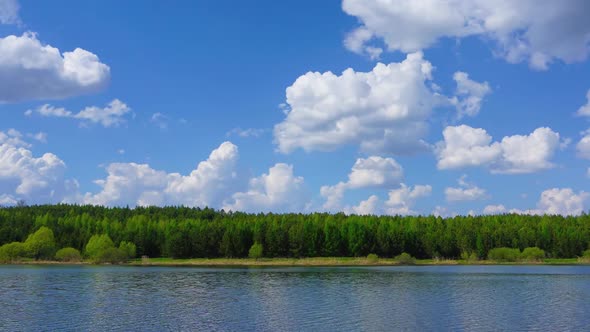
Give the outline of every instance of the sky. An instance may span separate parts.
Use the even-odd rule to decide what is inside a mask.
[[[433,214],[441,216],[516,213],[577,215],[590,210],[590,52],[590,3],[585,0],[421,0],[151,1],[66,1],[0,0],[0,205],[70,203],[115,206],[182,205],[251,212],[343,212],[349,214]]]

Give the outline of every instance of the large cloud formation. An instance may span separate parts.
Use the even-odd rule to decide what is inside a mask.
[[[553,188],[545,190],[541,194],[536,209],[530,209],[526,210],[514,209],[507,210],[505,206],[501,204],[497,205],[489,205],[484,208],[483,214],[494,214],[515,213],[519,214],[550,215],[579,215],[586,211],[587,206],[586,203],[590,197],[590,193],[583,191],[576,193],[572,188]]]
[[[443,132],[444,141],[437,143],[436,152],[438,160],[437,165],[439,169],[453,169],[476,166],[487,166],[493,173],[516,174],[530,173],[555,167],[550,160],[560,145],[560,135],[549,128],[538,128],[527,136],[517,135],[504,137],[500,142],[492,142],[492,137],[483,129],[461,125],[459,126],[447,126]]]
[[[64,175],[67,165],[53,153],[46,153],[39,157],[35,157],[30,149],[30,144],[25,142],[21,133],[12,129],[5,132],[0,132],[0,194],[0,204],[13,204],[18,200],[22,199],[29,203],[39,204],[56,203],[69,200],[71,195],[77,190],[77,182],[65,179]]]
[[[97,55],[80,48],[62,54],[60,50],[49,45],[43,45],[33,33],[26,33],[19,37],[12,35],[0,39],[0,102],[16,102],[39,99],[58,99],[96,92],[105,87],[110,79],[110,68],[106,64],[101,63]]]
[[[379,63],[371,72],[356,72],[352,69],[347,69],[339,76],[329,72],[324,73],[310,72],[298,78],[286,91],[288,104],[290,109],[285,120],[274,128],[275,139],[281,152],[288,153],[297,148],[302,148],[307,151],[318,150],[333,150],[341,145],[358,144],[365,151],[388,151],[396,153],[406,153],[427,147],[423,139],[427,129],[426,120],[436,102],[436,96],[426,84],[431,79],[432,65],[422,57],[421,53],[409,54],[404,61],[387,65]]]
[[[106,169],[108,174],[105,180],[97,180],[96,183],[102,187],[101,191],[95,194],[87,193],[84,198],[85,203],[100,205],[168,205],[205,206],[220,207],[227,192],[232,192],[237,179],[236,164],[238,157],[238,148],[230,142],[224,142],[216,149],[212,151],[207,160],[200,162],[195,170],[188,175],[155,170],[146,164],[126,163],[112,163]]]
[[[155,170],[146,164],[128,163],[112,163],[106,169],[108,174],[106,179],[94,181],[103,189],[97,193],[87,193],[83,199],[84,203],[99,205],[120,206],[181,205],[195,207],[210,207],[236,211],[261,212],[299,212],[305,208],[309,200],[303,178],[294,176],[292,166],[279,163],[269,169],[269,173],[250,179],[249,184],[237,173],[238,147],[230,142],[224,142],[217,148],[188,175]]]
[[[495,42],[495,53],[512,63],[527,61],[531,67],[538,69],[546,69],[550,63],[556,59],[569,63],[582,61],[586,59],[590,50],[590,21],[587,16],[590,11],[590,2],[583,0],[538,1],[534,0],[434,0],[417,1],[411,0],[344,0],[342,6],[345,13],[359,18],[360,26],[349,34],[345,41],[346,47],[352,51],[369,55],[374,58],[384,51],[379,45],[371,42],[375,39],[382,39],[388,51],[414,52],[427,48],[444,38],[463,38],[471,36],[477,36]]]
[[[339,76],[329,72],[310,72],[298,78],[286,91],[288,109],[286,119],[274,127],[274,136],[280,152],[289,153],[300,147],[306,151],[331,151],[345,145],[358,145],[362,151],[370,153],[408,154],[427,149],[428,145],[424,140],[428,127],[428,121],[434,107],[455,105],[459,110],[460,115],[475,115],[479,110],[482,99],[490,91],[486,83],[478,83],[469,79],[467,74],[459,72],[455,75],[457,86],[457,96],[450,98],[440,95],[430,86],[433,68],[430,62],[423,59],[422,53],[408,54],[403,62],[386,64],[378,63],[371,72],[357,72],[349,68]]]

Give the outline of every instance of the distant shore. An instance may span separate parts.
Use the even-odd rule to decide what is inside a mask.
[[[238,258],[214,258],[210,259],[204,258],[185,259],[157,258],[139,259],[118,265],[125,266],[167,266],[172,267],[176,266],[181,267],[193,266],[210,267],[264,267],[268,266],[285,267],[305,267],[360,266],[399,266],[410,265],[421,266],[444,265],[590,265],[590,261],[575,258],[567,259],[546,259],[539,261],[527,261],[503,262],[488,260],[479,260],[475,261],[444,259],[418,259],[412,264],[407,264],[401,263],[391,258],[380,258],[376,260],[370,260],[364,257],[355,258],[353,257],[316,257],[312,258],[301,258],[297,259],[289,258],[266,258],[260,259]],[[11,262],[12,265],[96,265],[89,262],[30,261]]]

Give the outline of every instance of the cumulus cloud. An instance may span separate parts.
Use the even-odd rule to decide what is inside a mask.
[[[131,108],[121,101],[117,99],[115,99],[106,106],[102,107],[93,106],[87,107],[77,113],[72,112],[64,108],[60,108],[45,104],[33,110],[27,110],[24,115],[31,116],[35,113],[45,117],[49,117],[70,118],[80,120],[82,125],[86,125],[90,123],[95,124],[99,124],[105,127],[116,127],[126,122],[124,117],[130,113],[131,113]]]
[[[492,137],[483,129],[461,125],[459,126],[449,126],[444,129],[442,142],[437,143],[435,151],[438,159],[437,168],[442,169],[452,169],[475,166],[487,166],[492,173],[517,174],[530,173],[555,167],[550,160],[560,145],[560,135],[549,128],[538,128],[530,134],[525,136],[521,135],[506,136],[499,142],[492,142]]]
[[[486,215],[503,214],[507,212],[507,210],[504,205],[500,204],[496,205],[489,205],[485,206],[483,210],[483,214]]]
[[[207,160],[200,162],[195,170],[185,176],[178,173],[168,173],[164,171],[156,170],[146,164],[126,163],[112,163],[106,169],[108,174],[106,179],[94,181],[103,188],[96,194],[87,193],[84,198],[84,203],[100,205],[168,205],[205,206],[220,207],[227,192],[232,192],[237,181],[236,164],[238,157],[238,148],[230,142],[224,142],[216,149],[212,151]]]
[[[432,187],[429,185],[415,185],[413,188],[401,183],[401,188],[392,190],[388,193],[388,199],[385,203],[385,213],[391,215],[406,215],[417,214],[417,212],[412,209],[418,199],[429,196],[432,191]]]
[[[436,94],[426,83],[431,80],[432,65],[424,59],[421,53],[413,53],[400,63],[377,64],[371,72],[357,72],[349,68],[340,75],[336,75],[331,72],[310,72],[298,78],[286,91],[288,107],[285,120],[274,127],[274,136],[280,152],[289,153],[298,148],[308,151],[329,151],[345,145],[358,145],[363,152],[382,152],[398,154],[406,154],[426,149],[428,145],[423,141],[428,127],[427,121],[434,106],[449,101]]]
[[[577,112],[575,113],[579,116],[583,116],[590,117],[590,89],[589,89],[586,95],[587,103],[579,108]]]
[[[16,24],[20,22],[19,16],[18,14],[20,7],[17,0],[0,0],[0,24]]]
[[[541,4],[535,0],[453,0],[449,1],[433,0],[420,1],[406,0],[344,0],[342,7],[347,14],[357,17],[361,25],[349,34],[345,40],[345,45],[350,51],[371,56],[382,53],[383,49],[371,43],[375,39],[382,39],[389,51],[414,52],[430,47],[443,38],[454,38],[459,39],[471,36],[478,36],[495,43],[494,53],[512,63],[527,61],[532,68],[545,69],[555,58],[568,63],[584,61],[587,57],[590,49],[590,22],[587,18],[587,14],[590,10],[590,4],[585,0],[548,1]]]
[[[0,131],[0,144],[4,144],[16,147],[27,147],[27,148],[31,146],[32,145],[23,140],[23,135],[18,131],[12,128],[5,131],[7,132]]]
[[[492,92],[487,82],[480,83],[469,79],[469,75],[464,72],[456,72],[453,77],[457,85],[456,96],[450,100],[451,102],[456,105],[458,112],[458,118],[462,118],[464,116],[474,116],[479,113],[484,97]]]
[[[361,158],[357,159],[348,176],[348,181],[339,183],[333,186],[322,186],[319,193],[327,200],[322,208],[332,211],[341,209],[340,204],[346,190],[364,188],[371,188],[398,187],[403,177],[403,169],[393,158],[385,158],[377,156],[373,156],[366,158]]]
[[[380,208],[380,203],[379,199],[376,195],[372,195],[366,200],[361,201],[358,205],[344,208],[343,212],[347,214],[366,215],[374,215],[379,214]]]
[[[70,52],[60,52],[60,50],[49,45],[43,45],[33,33],[26,33],[21,36],[10,35],[0,39],[0,102],[15,102],[39,99],[57,99],[97,92],[106,86],[110,78],[110,68],[99,60],[98,56],[81,48],[77,48]]]
[[[571,188],[552,188],[554,189],[549,189],[542,192],[541,197],[537,205],[539,210],[547,214],[576,215],[578,215],[585,211],[585,203],[588,199],[589,193],[582,191],[576,194]]]
[[[225,210],[255,212],[300,212],[304,210],[309,203],[308,197],[303,178],[294,175],[292,166],[283,163],[279,163],[269,169],[268,173],[250,180],[249,187],[246,192],[238,192],[232,195],[232,202],[224,206]]]
[[[447,187],[445,190],[445,196],[447,201],[452,202],[471,201],[484,199],[488,196],[484,189],[480,188],[473,184],[466,181],[466,177],[464,174],[458,181],[459,187]]]
[[[347,214],[368,215],[414,215],[419,213],[413,210],[414,205],[418,199],[429,196],[432,191],[432,187],[429,185],[417,185],[412,187],[402,183],[399,188],[388,191],[388,199],[382,202],[376,195],[372,195],[367,199],[360,202],[355,206],[347,206],[339,210]]]
[[[2,204],[8,204],[13,203],[20,199],[24,199],[29,203],[57,203],[68,199],[68,196],[77,190],[77,182],[65,179],[64,174],[66,167],[65,163],[53,153],[46,153],[39,157],[34,156],[30,149],[30,144],[24,141],[22,133],[12,129],[5,133],[0,131],[0,193],[2,193]]]
[[[432,215],[438,217],[447,218],[457,216],[457,213],[455,212],[451,212],[447,207],[441,206],[436,206],[432,212]],[[473,211],[469,211],[468,215],[473,215]]]
[[[582,191],[576,193],[570,188],[552,188],[542,192],[540,199],[537,204],[537,208],[528,210],[511,209],[509,213],[515,213],[534,214],[541,215],[545,214],[552,215],[579,215],[587,209],[586,204],[590,195],[588,192]]]
[[[378,63],[370,72],[357,72],[350,68],[346,70],[340,75],[336,75],[331,72],[309,72],[297,79],[286,91],[287,99],[282,108],[287,117],[274,127],[274,139],[280,152],[289,153],[299,148],[308,151],[331,151],[346,145],[359,146],[361,151],[369,153],[399,154],[411,154],[430,149],[425,140],[433,108],[440,107],[455,107],[459,117],[476,115],[479,111],[484,98],[492,91],[487,82],[480,83],[470,79],[468,73],[458,72],[453,75],[457,86],[455,95],[450,97],[439,94],[437,85],[432,82],[433,66],[423,58],[422,52],[408,54],[403,62],[386,64]]]

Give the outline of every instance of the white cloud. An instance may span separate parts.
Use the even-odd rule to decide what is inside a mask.
[[[587,131],[582,134],[586,135],[577,143],[576,148],[578,157],[585,159],[590,159],[590,130]]]
[[[389,51],[415,52],[430,47],[443,38],[462,38],[470,36],[480,36],[495,43],[495,54],[512,63],[527,61],[531,67],[538,69],[546,69],[549,63],[557,59],[569,63],[583,61],[588,57],[590,38],[590,22],[587,18],[590,6],[586,0],[566,0],[545,2],[541,5],[537,0],[452,0],[448,1],[434,0],[417,1],[411,0],[344,0],[342,7],[347,14],[358,17],[361,25],[346,37],[345,46],[353,52],[371,55],[383,51],[371,43],[374,39],[382,39]]]
[[[494,173],[515,174],[530,173],[555,167],[550,161],[560,144],[560,135],[549,128],[538,128],[527,136],[517,135],[504,137],[501,142],[492,142],[492,137],[483,129],[462,125],[458,126],[447,126],[443,132],[444,141],[437,143],[436,150],[438,161],[438,169],[450,169],[474,166],[486,166]]]
[[[57,203],[66,200],[71,193],[77,190],[77,182],[64,179],[66,164],[54,154],[46,153],[39,157],[35,157],[29,149],[30,145],[22,140],[22,133],[12,129],[5,133],[0,131],[0,192],[3,196],[2,205],[22,198],[29,203]]]
[[[586,203],[590,197],[590,193],[583,191],[576,193],[570,188],[552,188],[542,192],[540,199],[537,204],[537,208],[528,210],[512,209],[509,211],[510,213],[542,215],[546,214],[551,215],[579,215],[587,209]]]
[[[359,145],[361,150],[368,152],[382,152],[398,154],[407,154],[428,148],[424,140],[428,127],[428,122],[433,106],[450,103],[447,99],[432,91],[426,83],[431,79],[432,65],[424,60],[421,53],[408,54],[404,61],[387,65],[379,63],[371,72],[356,72],[352,69],[347,69],[339,76],[329,72],[310,72],[298,78],[286,91],[287,98],[286,119],[274,127],[274,136],[280,152],[289,153],[298,148],[308,151],[330,151],[345,145]]]
[[[368,199],[360,202],[357,206],[347,207],[343,209],[343,212],[347,214],[366,215],[374,215],[379,214],[380,208],[379,203],[380,205],[379,198],[375,195],[371,195]]]
[[[31,117],[33,113],[37,113],[45,117],[53,117],[70,118],[80,120],[82,125],[87,125],[88,123],[99,124],[105,127],[116,127],[126,122],[124,117],[131,112],[131,108],[121,101],[116,98],[103,108],[95,106],[87,107],[76,114],[64,108],[59,108],[46,104],[43,105],[34,110],[27,110],[24,114]]]
[[[456,72],[453,77],[457,85],[456,96],[450,101],[456,105],[458,112],[458,117],[461,118],[464,116],[474,116],[479,113],[484,97],[492,92],[487,82],[479,83],[470,79],[468,74],[464,72]]]
[[[84,198],[84,203],[88,204],[103,205],[127,205],[131,206],[142,205],[162,205],[166,203],[163,193],[167,186],[169,181],[167,172],[152,169],[148,164],[124,163],[112,163],[106,168],[108,175],[105,180],[96,180],[95,183],[103,188],[98,194],[91,194],[87,193]]]
[[[576,113],[579,116],[585,116],[590,117],[590,88],[587,92],[586,96],[587,102],[586,104],[580,107]]]
[[[377,156],[372,156],[367,158],[361,158],[357,159],[348,176],[348,181],[339,183],[333,186],[322,186],[319,193],[327,200],[322,208],[333,211],[341,209],[340,204],[346,190],[363,188],[390,187],[398,187],[403,177],[403,169],[393,158],[385,158]]]
[[[429,196],[432,191],[432,187],[429,185],[416,185],[412,188],[405,185],[406,184],[401,184],[401,188],[392,190],[389,193],[389,197],[385,204],[385,210],[386,214],[395,215],[404,215],[417,214],[417,212],[412,210],[413,207],[417,199]]]
[[[438,217],[446,218],[453,217],[457,215],[457,213],[449,211],[450,210],[446,207],[440,206],[436,206],[434,210],[432,211],[432,215]],[[469,215],[472,215],[472,212],[474,211],[470,211]]]
[[[11,128],[6,131],[6,133],[2,131],[0,131],[0,144],[4,144],[16,147],[25,147],[27,148],[31,146],[29,143],[23,140],[23,136],[20,132],[16,130]]]
[[[0,196],[0,206],[7,206],[16,205],[18,202],[18,200],[11,195],[3,194],[1,195]]]
[[[418,199],[429,196],[432,191],[432,187],[429,185],[417,185],[413,187],[409,187],[402,183],[398,189],[394,189],[389,191],[387,200],[383,202],[375,195],[371,195],[368,199],[361,201],[357,206],[347,206],[339,210],[347,214],[368,215],[414,215],[419,213],[413,210],[413,208]]]
[[[483,214],[486,215],[503,214],[507,212],[507,211],[504,205],[500,204],[498,205],[487,205],[483,210]]]
[[[259,212],[300,212],[304,210],[308,204],[308,197],[303,178],[293,175],[293,166],[281,163],[279,163],[269,169],[268,173],[250,180],[248,191],[233,194],[231,203],[225,205],[223,209],[236,211]]]
[[[94,181],[103,188],[96,194],[87,193],[84,198],[85,203],[100,205],[168,205],[205,206],[220,207],[225,195],[233,190],[238,181],[235,167],[238,157],[238,147],[229,142],[224,142],[216,149],[212,151],[208,159],[202,162],[188,175],[184,176],[178,173],[169,173],[152,169],[148,164],[124,163],[112,163],[107,168],[108,176],[103,180]]]
[[[464,174],[458,181],[460,187],[447,187],[445,190],[445,196],[447,201],[452,202],[470,201],[479,200],[487,198],[487,194],[485,190],[471,183],[466,182],[466,177]]]
[[[96,55],[78,47],[74,51],[61,53],[58,49],[47,45],[42,45],[35,34],[27,33],[19,37],[12,35],[0,39],[0,102],[15,102],[38,99],[57,99],[96,92],[105,87],[110,79],[110,68],[101,62]]]
[[[547,214],[578,215],[585,211],[584,205],[590,194],[581,190],[577,195],[571,188],[565,188],[561,189],[557,188],[552,189],[546,190],[542,193],[538,206],[539,209]]]
[[[17,0],[0,0],[0,24],[16,24],[20,23],[20,19],[18,13],[20,8],[19,4]]]

